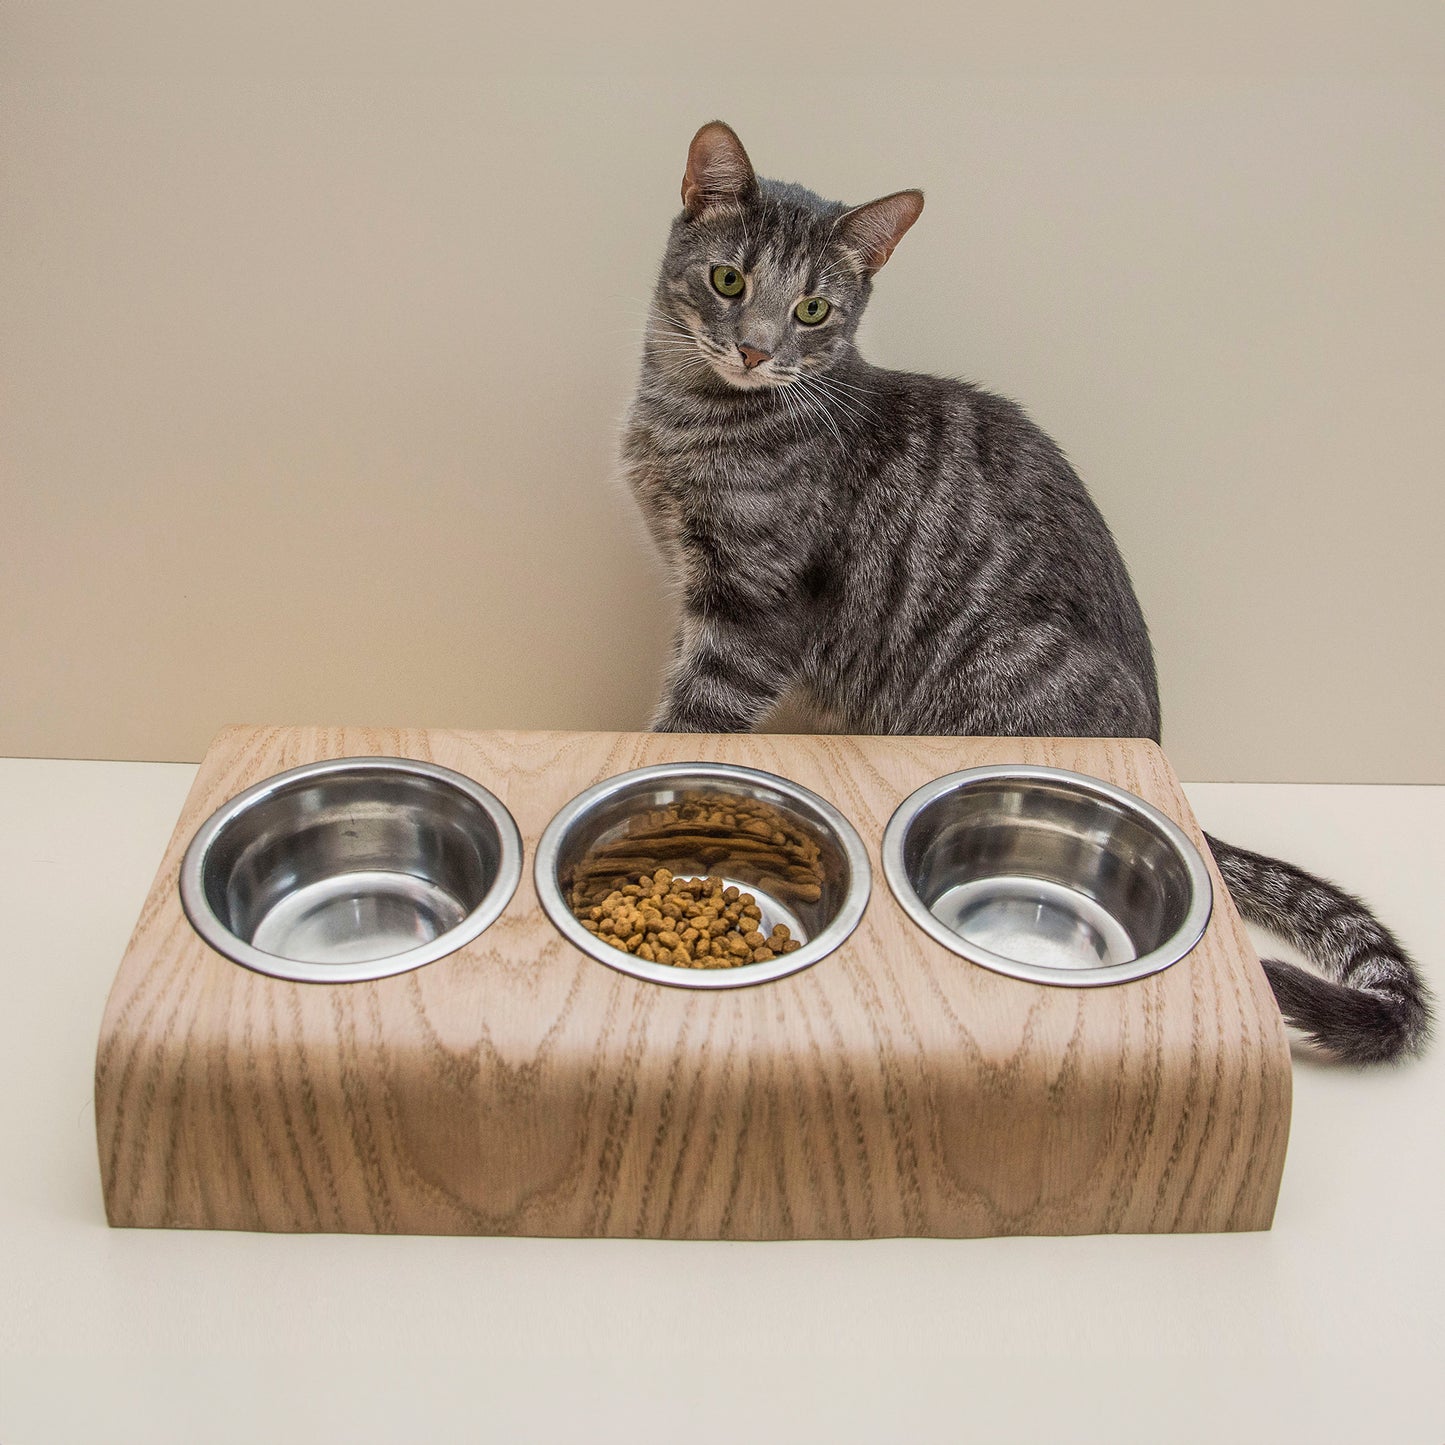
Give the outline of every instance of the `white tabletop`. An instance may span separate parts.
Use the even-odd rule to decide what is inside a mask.
[[[181,765],[0,761],[0,898],[4,930],[0,1116],[5,1164],[0,1189],[0,1441],[5,1445],[253,1445],[259,1441],[444,1442],[859,1441],[1154,1442],[1439,1442],[1445,1430],[1445,1040],[1421,1064],[1353,1073],[1296,1055],[1293,1131],[1274,1230],[1255,1235],[755,1244],[269,1235],[109,1230],[101,1206],[91,1097],[93,1053],[108,987],[195,769]],[[1445,995],[1440,890],[1445,868],[1445,789],[1215,784],[1187,788],[1202,825],[1228,839],[1317,868],[1371,900]]]

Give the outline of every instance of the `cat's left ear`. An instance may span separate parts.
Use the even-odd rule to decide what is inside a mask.
[[[836,232],[857,256],[870,276],[884,265],[899,241],[920,215],[924,204],[923,192],[910,188],[850,209],[837,221]]]
[[[682,199],[685,210],[690,217],[695,217],[708,208],[747,200],[756,188],[756,179],[751,163],[737,135],[722,121],[713,121],[700,128],[690,145],[682,187]]]

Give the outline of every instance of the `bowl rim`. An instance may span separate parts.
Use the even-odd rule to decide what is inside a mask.
[[[1101,987],[1139,980],[1168,968],[1186,956],[1202,938],[1213,910],[1213,884],[1204,858],[1179,825],[1156,807],[1120,786],[1092,776],[1060,768],[1034,764],[995,764],[960,770],[934,779],[914,791],[898,805],[885,828],[881,851],[882,868],[892,894],[914,923],[943,947],[980,966],[1017,979],[1050,986]],[[1127,962],[1093,969],[1061,969],[1010,958],[975,945],[940,921],[926,906],[909,879],[903,860],[904,842],[909,828],[924,808],[942,796],[995,780],[1059,784],[1112,803],[1159,832],[1183,863],[1192,888],[1190,903],[1178,927],[1158,947]]]
[[[411,971],[449,955],[476,938],[499,917],[513,897],[521,877],[523,840],[510,810],[491,791],[463,773],[436,763],[394,756],[357,755],[322,760],[293,767],[259,781],[219,806],[198,828],[187,847],[178,876],[182,908],[193,929],[207,945],[230,960],[256,972],[291,981],[311,983],[349,983],[376,980]],[[305,962],[266,953],[233,933],[211,908],[204,889],[204,870],[212,845],[233,822],[267,798],[318,778],[370,770],[418,775],[449,786],[479,804],[496,829],[499,841],[497,874],[481,902],[456,925],[425,944],[379,959],[340,964]]]
[[[538,843],[533,860],[534,884],[545,915],[564,938],[596,961],[632,977],[667,986],[707,990],[739,988],[772,982],[809,968],[836,950],[857,929],[872,895],[872,871],[866,848],[856,829],[837,807],[807,787],[765,770],[741,765],[698,760],[653,764],[611,776],[577,794],[552,816]],[[582,926],[566,903],[556,882],[556,868],[563,838],[581,816],[614,795],[638,785],[679,777],[762,785],[817,813],[838,839],[852,874],[841,907],[826,926],[797,950],[770,961],[720,969],[688,969],[642,959],[600,942]]]

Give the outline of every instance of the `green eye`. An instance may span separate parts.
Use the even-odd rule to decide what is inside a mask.
[[[714,288],[725,297],[735,297],[744,291],[744,279],[742,273],[734,266],[720,265],[713,268],[711,278]]]
[[[825,319],[831,309],[829,301],[821,297],[809,297],[798,303],[794,313],[797,319],[804,325],[816,325]]]

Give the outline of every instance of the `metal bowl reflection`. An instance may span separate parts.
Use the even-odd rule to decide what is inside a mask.
[[[534,868],[538,896],[552,922],[570,942],[607,966],[653,982],[702,989],[729,988],[775,980],[817,963],[847,938],[860,920],[870,894],[871,872],[862,842],[844,816],[818,794],[773,774],[740,766],[699,762],[646,767],[607,779],[574,798],[551,820],[538,846]],[[725,968],[686,968],[638,957],[606,943],[581,926],[575,911],[619,886],[663,866],[679,877],[717,876],[752,893],[762,910],[764,932],[783,922],[803,947],[774,959]]]
[[[256,971],[305,982],[349,982],[395,975],[434,961],[466,944],[494,921],[511,898],[521,874],[521,842],[515,823],[499,800],[473,780],[438,765],[397,758],[336,759],[291,769],[259,783],[225,804],[198,831],[185,854],[180,877],[181,901],[191,924],[213,949]]]
[[[1039,766],[994,766],[961,771],[926,784],[902,803],[886,829],[883,846],[883,872],[900,904],[923,930],[953,952],[994,971],[1039,983],[1078,986],[1114,985],[1156,973],[1181,959],[1201,938],[1212,908],[1212,887],[1203,859],[1178,826],[1156,809],[1123,789],[1085,775]]]

